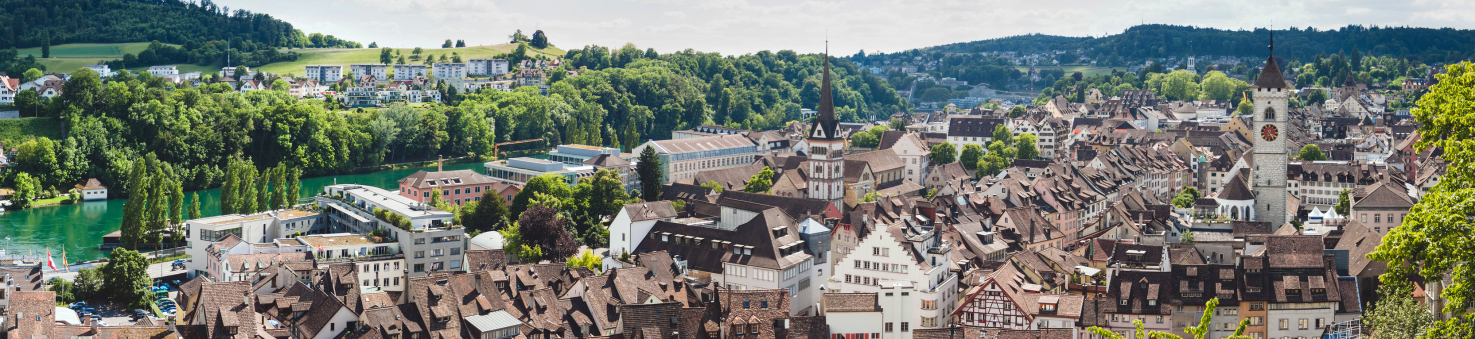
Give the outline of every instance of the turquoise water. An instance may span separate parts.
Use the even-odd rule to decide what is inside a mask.
[[[0,248],[11,254],[30,254],[43,255],[50,248],[58,261],[62,250],[66,249],[68,262],[75,262],[96,259],[106,255],[99,248],[103,236],[119,229],[126,199],[84,202],[77,204],[40,207],[16,211],[7,211],[0,215]],[[316,195],[325,186],[337,183],[352,183],[370,185],[393,190],[398,190],[397,181],[419,170],[434,170],[434,167],[394,170],[362,174],[328,176],[302,179],[300,193],[305,197]],[[200,195],[202,216],[219,215],[219,189],[197,191]],[[445,166],[445,170],[471,169],[481,173],[483,168],[481,163],[466,163]],[[186,209],[190,201],[191,192],[186,192]]]

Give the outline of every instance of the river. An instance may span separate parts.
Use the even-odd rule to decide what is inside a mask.
[[[66,249],[68,262],[75,262],[95,259],[107,255],[99,249],[103,236],[119,229],[126,199],[111,199],[104,201],[93,201],[76,204],[39,207],[15,211],[6,211],[0,215],[0,248],[11,254],[27,254],[44,255],[47,249],[52,249],[55,260],[60,260],[62,248]],[[375,186],[392,190],[398,190],[397,181],[420,170],[434,170],[434,166],[421,168],[392,170],[361,174],[327,176],[302,179],[300,193],[305,198],[321,192],[323,187],[335,183],[351,183]],[[219,189],[197,191],[200,195],[202,217],[219,215]],[[445,166],[445,170],[471,169],[481,173],[483,168],[481,163],[465,163]],[[185,192],[187,209],[193,192]]]

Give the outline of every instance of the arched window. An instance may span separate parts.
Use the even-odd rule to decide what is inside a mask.
[[[1267,108],[1264,113],[1264,119],[1267,121],[1274,121],[1275,119],[1275,112],[1273,109]]]

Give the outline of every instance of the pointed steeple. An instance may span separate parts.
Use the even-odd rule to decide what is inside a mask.
[[[1255,86],[1259,88],[1269,88],[1284,89],[1288,88],[1287,84],[1282,73],[1279,69],[1273,54],[1274,45],[1273,38],[1273,29],[1271,33],[1269,49],[1270,53],[1260,75],[1257,79]]]
[[[830,70],[827,42],[824,57],[824,62],[819,106],[817,108],[818,114],[811,130],[810,134],[812,138],[823,139],[835,139],[839,138],[837,131],[838,127],[838,121],[835,115],[832,94]]]

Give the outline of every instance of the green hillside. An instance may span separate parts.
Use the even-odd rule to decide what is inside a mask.
[[[28,55],[36,56],[38,63],[47,67],[47,73],[69,73],[87,65],[96,64],[101,61],[121,59],[125,53],[132,54],[137,54],[147,48],[149,43],[138,43],[96,44],[87,43],[56,45],[51,48],[51,58],[41,58],[40,48],[30,48],[18,50],[18,56],[23,58]],[[203,66],[188,64],[177,64],[181,72],[214,72],[220,69],[215,66]],[[136,72],[146,71],[148,66],[129,68]]]
[[[303,74],[305,65],[339,65],[346,66],[351,64],[380,63],[380,49],[291,49],[282,52],[293,51],[299,54],[297,61],[271,63],[252,70],[259,71],[299,75]],[[422,56],[434,55],[438,58],[442,55],[448,55],[454,52],[459,54],[463,60],[481,58],[491,58],[501,54],[511,53],[518,46],[514,44],[501,44],[455,48],[447,48],[423,49]],[[529,56],[540,55],[546,55],[550,57],[563,57],[566,52],[555,47],[551,47],[540,50],[529,47]],[[400,53],[408,58],[414,48],[396,48]]]
[[[27,140],[37,137],[46,137],[55,140],[61,140],[62,138],[60,119],[47,117],[31,117],[25,118],[0,120],[0,142],[2,142],[8,147],[13,147]]]
[[[121,43],[117,44],[69,44],[52,46],[50,58],[41,58],[40,48],[30,48],[18,50],[20,58],[30,54],[36,56],[39,63],[46,66],[49,73],[69,73],[79,68],[103,61],[121,59],[125,53],[137,54],[147,48],[150,43]],[[281,49],[282,52],[296,52],[299,56],[296,61],[272,63],[252,70],[288,74],[301,75],[306,65],[343,65],[367,63],[379,63],[379,49],[339,49]],[[512,52],[518,46],[513,44],[501,44],[458,48],[434,49],[424,49],[421,55],[430,56],[449,55],[453,52],[459,54],[463,59],[488,58]],[[207,74],[219,71],[222,65],[173,64],[183,72],[199,71]],[[543,55],[561,58],[565,52],[555,47],[540,50],[529,47],[529,55]],[[413,48],[409,49],[396,49],[408,59]],[[128,68],[133,72],[142,72],[147,70],[147,66]]]

